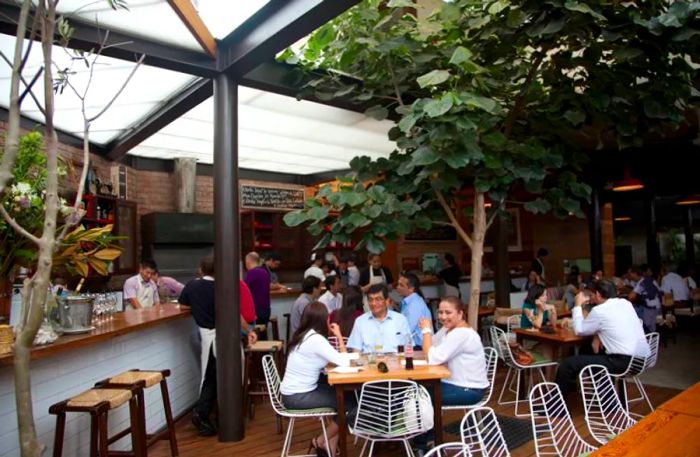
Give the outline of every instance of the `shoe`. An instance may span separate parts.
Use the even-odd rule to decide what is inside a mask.
[[[309,454],[312,449],[314,450],[317,457],[329,457],[329,455],[326,449],[320,447],[319,443],[317,441],[315,436],[311,441],[309,449]]]
[[[215,436],[217,433],[215,426],[207,419],[201,417],[197,412],[193,412],[192,417],[192,424],[197,428],[199,435],[204,437]]]

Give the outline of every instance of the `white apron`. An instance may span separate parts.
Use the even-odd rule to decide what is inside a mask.
[[[216,347],[215,343],[216,333],[216,329],[209,329],[198,327],[201,340],[201,344],[200,363],[201,367],[200,390],[202,386],[208,363],[210,350],[213,350],[214,357],[216,357]]]
[[[136,297],[140,305],[144,308],[151,308],[154,304],[154,291],[150,283],[144,283],[144,281],[139,278],[138,285],[137,293]]]

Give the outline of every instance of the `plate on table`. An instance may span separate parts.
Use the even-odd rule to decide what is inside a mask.
[[[342,357],[348,360],[355,360],[359,359],[360,355],[360,353],[356,352],[347,352],[343,353],[340,353],[341,357]]]
[[[345,367],[339,366],[329,370],[329,373],[348,374],[358,373],[359,371],[364,369],[364,367]]]
[[[428,364],[426,360],[416,360],[414,359],[413,361],[414,367],[417,366],[427,366]],[[405,359],[402,359],[400,363],[401,363],[402,366],[405,366]]]
[[[95,330],[95,329],[94,325],[90,327],[74,329],[64,329],[63,332],[65,334],[76,334],[87,333],[92,331]]]

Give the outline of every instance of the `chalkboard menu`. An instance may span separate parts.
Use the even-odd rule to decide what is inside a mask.
[[[304,204],[305,196],[303,188],[295,188],[273,187],[250,185],[241,185],[240,189],[241,199],[241,207],[248,209],[304,209]]]
[[[455,228],[448,226],[439,226],[435,225],[427,230],[415,230],[411,233],[405,236],[405,240],[410,241],[457,241],[457,234]]]

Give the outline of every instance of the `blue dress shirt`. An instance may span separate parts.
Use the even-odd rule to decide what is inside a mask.
[[[415,292],[401,300],[400,307],[401,314],[405,316],[408,322],[409,327],[413,336],[414,346],[422,346],[422,335],[419,324],[421,318],[425,318],[432,320],[431,314],[423,298],[419,294]]]
[[[407,320],[403,315],[389,309],[386,317],[381,321],[373,316],[371,312],[367,312],[357,318],[354,325],[347,344],[348,347],[358,351],[374,351],[375,345],[382,345],[382,350],[377,352],[397,352],[397,346],[406,344],[407,338],[411,331]]]

